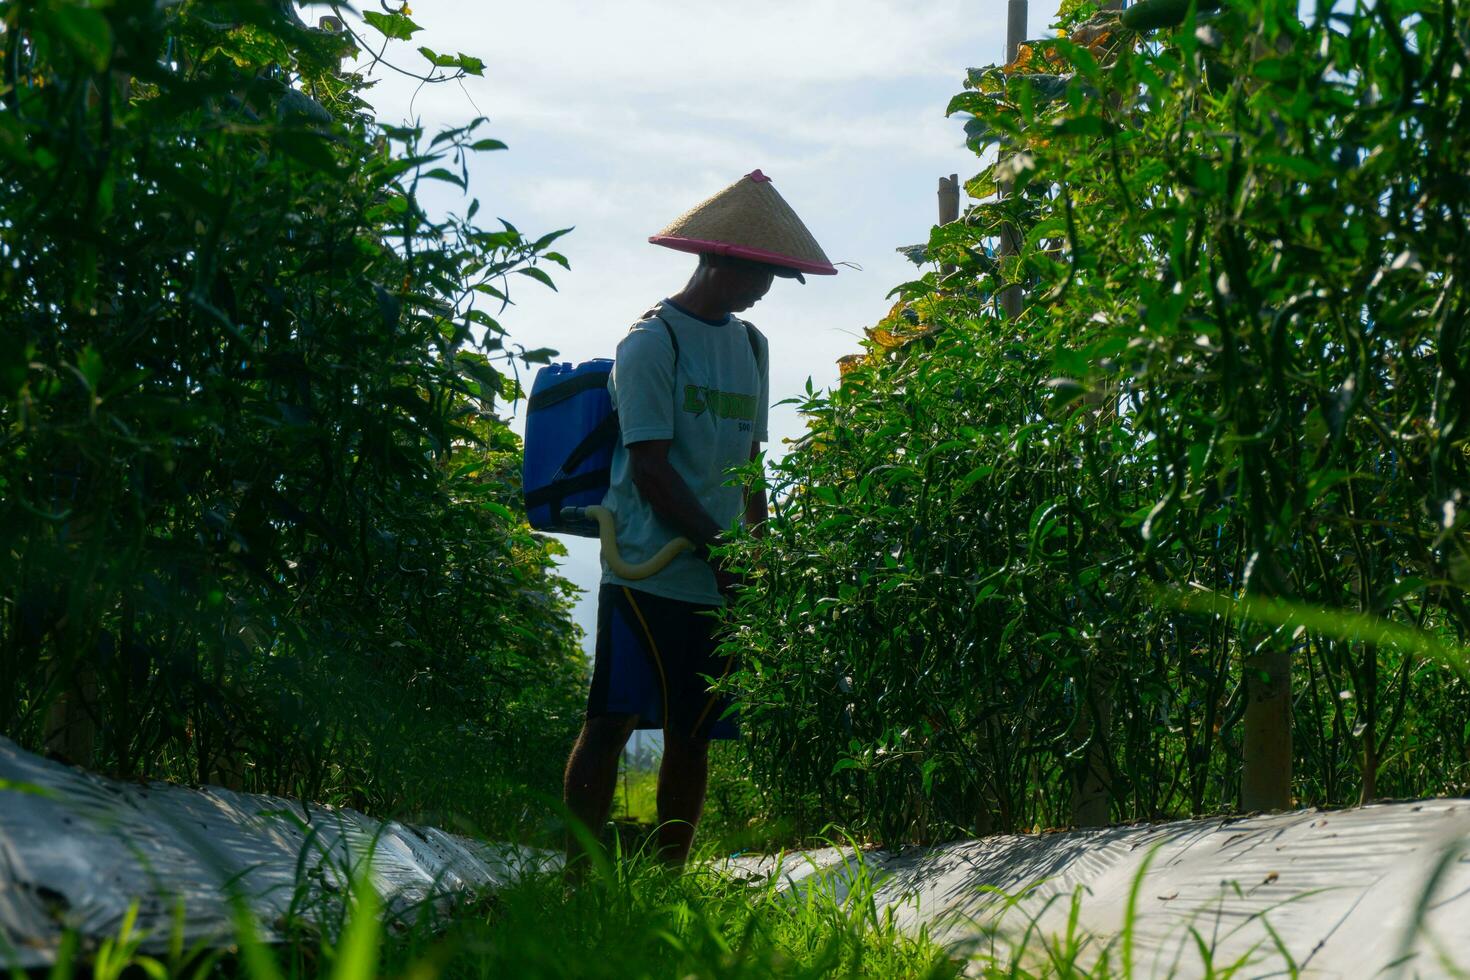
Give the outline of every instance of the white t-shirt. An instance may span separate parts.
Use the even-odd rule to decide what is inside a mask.
[[[636,323],[618,346],[608,386],[620,422],[621,438],[612,458],[610,488],[603,504],[614,514],[620,554],[631,564],[646,560],[681,532],[657,516],[634,484],[627,445],[643,441],[672,439],[668,460],[710,516],[723,528],[732,525],[743,512],[743,489],[727,482],[729,469],[748,462],[753,443],[768,440],[768,349],[765,337],[733,316],[717,324],[698,318],[666,299],[658,309],[678,339],[677,374],[675,378],[675,351],[663,322],[653,316]],[[653,576],[636,582],[619,578],[603,563],[602,583],[624,585],[670,599],[709,605],[724,604],[708,564],[686,551]],[[754,333],[756,353],[748,336]]]

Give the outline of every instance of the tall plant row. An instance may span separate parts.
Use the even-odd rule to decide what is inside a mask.
[[[0,731],[30,747],[124,776],[210,782],[421,815],[447,810],[505,823],[507,793],[556,785],[552,746],[570,737],[581,667],[567,583],[555,574],[549,545],[530,533],[517,506],[518,445],[498,411],[519,393],[515,368],[551,353],[514,348],[497,319],[514,282],[550,281],[554,235],[527,237],[510,224],[477,225],[478,199],[457,216],[433,217],[422,199],[431,184],[465,191],[472,155],[504,147],[473,123],[434,134],[375,121],[362,95],[374,81],[348,66],[418,32],[405,7],[303,23],[288,4],[127,0],[104,6],[61,0],[0,1],[0,590]],[[477,58],[422,49],[394,67],[439,83],[482,71]]]
[[[894,290],[899,299],[833,388],[798,399],[810,430],[769,472],[776,512],[767,535],[738,549],[756,585],[734,611],[729,642],[742,664],[732,683],[748,707],[748,765],[770,800],[815,824],[832,818],[889,840],[1470,791],[1470,700],[1464,656],[1470,591],[1470,255],[1464,184],[1470,149],[1470,3],[1390,0],[1299,10],[1294,0],[1144,1],[1119,14],[1085,2],[1064,7],[1057,36],[1025,45],[1011,65],[972,70],[950,105],[984,167],[965,187],[975,202],[959,222],[937,227],[918,259],[928,271]],[[1008,284],[1025,288],[1022,314],[1003,319],[993,298]],[[1023,241],[1016,258],[997,259],[994,243],[1008,222]]]

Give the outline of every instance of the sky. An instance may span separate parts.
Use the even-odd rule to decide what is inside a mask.
[[[1003,53],[1007,0],[933,0],[923,3],[876,0],[748,0],[720,5],[702,0],[546,0],[513,3],[411,0],[411,18],[424,28],[411,42],[389,46],[387,60],[418,72],[427,67],[416,46],[484,59],[485,77],[427,87],[380,67],[369,97],[383,122],[415,121],[429,129],[487,116],[477,136],[501,139],[509,150],[479,154],[470,164],[469,196],[481,200],[480,224],[502,216],[530,235],[573,226],[555,247],[571,260],[569,272],[552,267],[557,292],[524,279],[500,321],[525,348],[554,347],[567,362],[607,356],[642,311],[684,285],[694,257],[651,245],[646,240],[687,209],[759,167],[771,178],[834,262],[851,262],[835,276],[808,276],[806,285],[779,278],[766,298],[743,315],[770,338],[772,403],[837,381],[836,358],[858,350],[863,331],[890,308],[886,293],[918,272],[894,249],[926,240],[937,215],[937,179],[953,173],[968,180],[981,163],[963,144],[962,120],[943,116],[968,67],[996,63]],[[590,653],[598,572],[596,541],[564,537],[570,551],[562,572],[584,591],[575,613]],[[804,430],[793,407],[772,405],[770,455]],[[1032,4],[1029,37],[1045,32],[1054,8],[1045,2]],[[361,36],[376,37],[353,13],[343,11]],[[446,198],[432,205],[462,208],[469,201]]]

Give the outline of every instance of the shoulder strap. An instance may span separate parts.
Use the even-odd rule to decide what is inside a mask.
[[[749,322],[736,318],[744,327],[747,334],[747,338],[759,373],[760,359],[759,349],[754,326]]]
[[[680,352],[680,347],[676,335],[668,321],[663,318],[661,314],[657,314],[657,319],[663,324],[672,346],[674,355],[674,363],[676,370]]]

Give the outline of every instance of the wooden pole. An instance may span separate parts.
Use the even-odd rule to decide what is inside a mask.
[[[1028,0],[1008,0],[1006,52],[1005,62],[1009,64],[1014,61],[1027,32],[1028,14]],[[999,298],[1001,308],[1006,318],[1013,319],[1019,315],[1022,305],[1022,289],[1016,284],[1003,289]],[[1015,256],[1019,250],[1019,240],[1017,231],[1013,225],[1008,223],[1003,226],[1000,238],[1000,253],[1002,257]],[[999,196],[1003,198],[1012,195],[1012,180],[1004,179],[999,186]]]
[[[959,214],[960,197],[958,175],[952,174],[948,177],[940,177],[938,184],[938,219],[940,226],[958,220]],[[954,265],[947,263],[941,266],[941,275],[947,275],[954,271]]]
[[[1241,639],[1248,648],[1242,664],[1246,688],[1246,704],[1243,719],[1241,795],[1241,812],[1286,810],[1293,807],[1292,655],[1290,642],[1275,630],[1264,635],[1242,631]],[[1251,544],[1258,557],[1253,578],[1275,598],[1294,599],[1290,578],[1274,557],[1276,544],[1261,526],[1253,532]],[[1251,59],[1256,60],[1276,56],[1284,49],[1273,49],[1258,37],[1252,44]],[[1244,458],[1256,473],[1264,472],[1266,465],[1261,447],[1251,447]],[[1374,781],[1365,777],[1369,760],[1365,758],[1364,803],[1368,801],[1366,794],[1375,790]],[[1281,504],[1268,496],[1264,513],[1278,513]],[[1271,181],[1266,193],[1285,193],[1279,181]],[[1261,480],[1252,492],[1266,494],[1266,481]],[[1371,726],[1364,734],[1369,742],[1376,736]]]
[[[1028,27],[1028,0],[1008,0],[1008,11],[1006,53],[1006,64],[1014,61],[1017,56],[1019,46],[1025,39]]]
[[[942,177],[939,180],[938,194],[939,224],[946,224],[957,220],[959,215],[959,183],[957,174],[951,174],[948,178]]]

